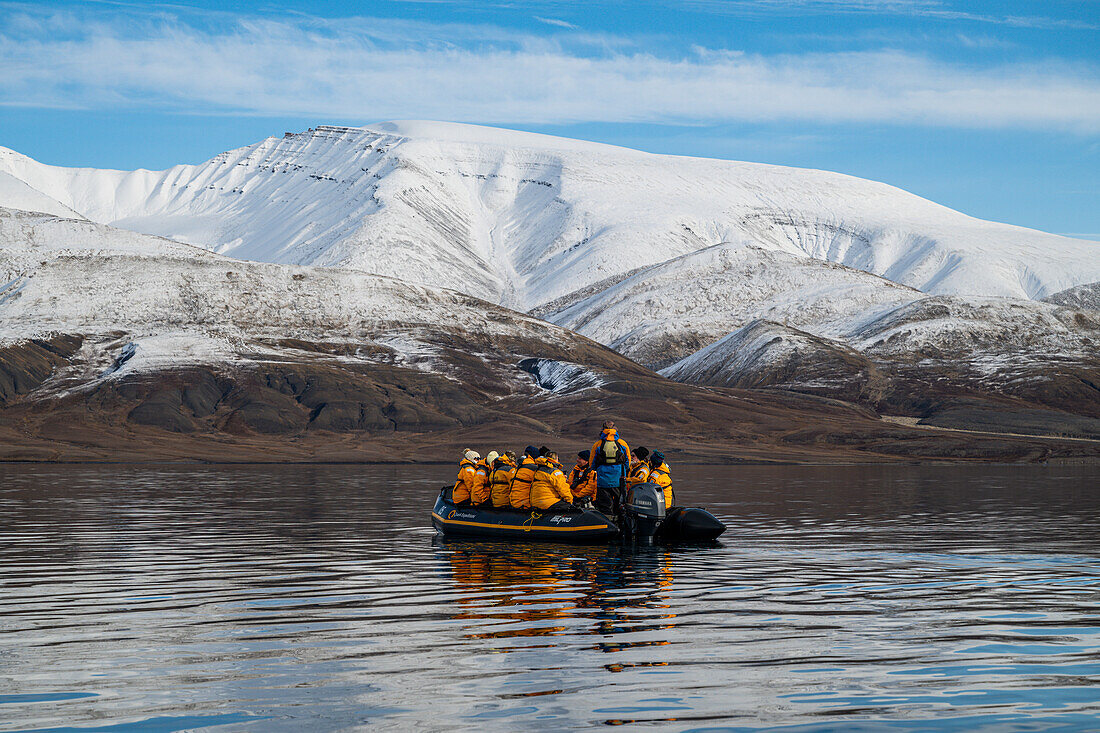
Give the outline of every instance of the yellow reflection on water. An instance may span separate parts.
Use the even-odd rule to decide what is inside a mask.
[[[667,551],[651,548],[639,550],[617,546],[572,547],[557,545],[508,545],[501,543],[441,540],[437,543],[447,560],[456,591],[453,618],[462,622],[464,639],[510,639],[578,634],[605,637],[591,648],[610,653],[635,647],[668,645],[668,639],[630,638],[637,633],[673,629],[676,615],[670,611],[669,590],[673,582],[671,557]],[[501,646],[496,651],[532,650],[528,643],[521,647]],[[618,671],[632,665],[606,665],[610,671]]]

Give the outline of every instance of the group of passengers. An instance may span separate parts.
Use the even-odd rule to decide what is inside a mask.
[[[567,475],[555,452],[546,447],[527,446],[519,459],[513,451],[491,451],[483,458],[475,450],[465,449],[459,465],[458,477],[452,491],[452,500],[457,505],[504,511],[538,510],[553,513],[574,513],[591,503],[602,512],[615,513],[625,488],[649,481],[662,487],[666,511],[672,506],[673,494],[670,470],[661,452],[640,447],[632,452],[626,442],[619,438],[613,422],[604,422],[600,437],[589,450],[580,451],[576,463]]]

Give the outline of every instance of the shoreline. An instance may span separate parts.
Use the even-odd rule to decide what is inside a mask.
[[[683,466],[759,466],[808,467],[945,466],[1031,466],[1100,465],[1100,456],[1054,457],[1041,461],[1008,461],[992,459],[954,459],[835,461],[778,461],[744,460],[715,461],[697,460],[677,460],[675,464]],[[0,467],[35,465],[75,466],[79,465],[98,466],[116,465],[123,466],[179,467],[220,466],[454,466],[458,461],[390,461],[320,460],[316,461],[202,460],[183,461],[179,460],[58,460],[0,459]]]

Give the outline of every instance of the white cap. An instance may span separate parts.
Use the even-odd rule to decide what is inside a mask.
[[[480,454],[475,451],[471,450],[467,450],[464,456],[466,460],[473,462],[480,460]]]
[[[486,463],[492,465],[496,461],[500,454],[495,450],[489,452],[486,457]]]

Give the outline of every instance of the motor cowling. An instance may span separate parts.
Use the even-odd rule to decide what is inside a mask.
[[[630,487],[627,491],[624,505],[627,510],[638,516],[656,519],[661,519],[665,517],[665,508],[663,491],[661,487],[654,483],[644,483]]]
[[[633,539],[644,544],[651,544],[665,517],[665,508],[663,490],[658,484],[644,483],[628,488],[623,503],[623,514]]]

